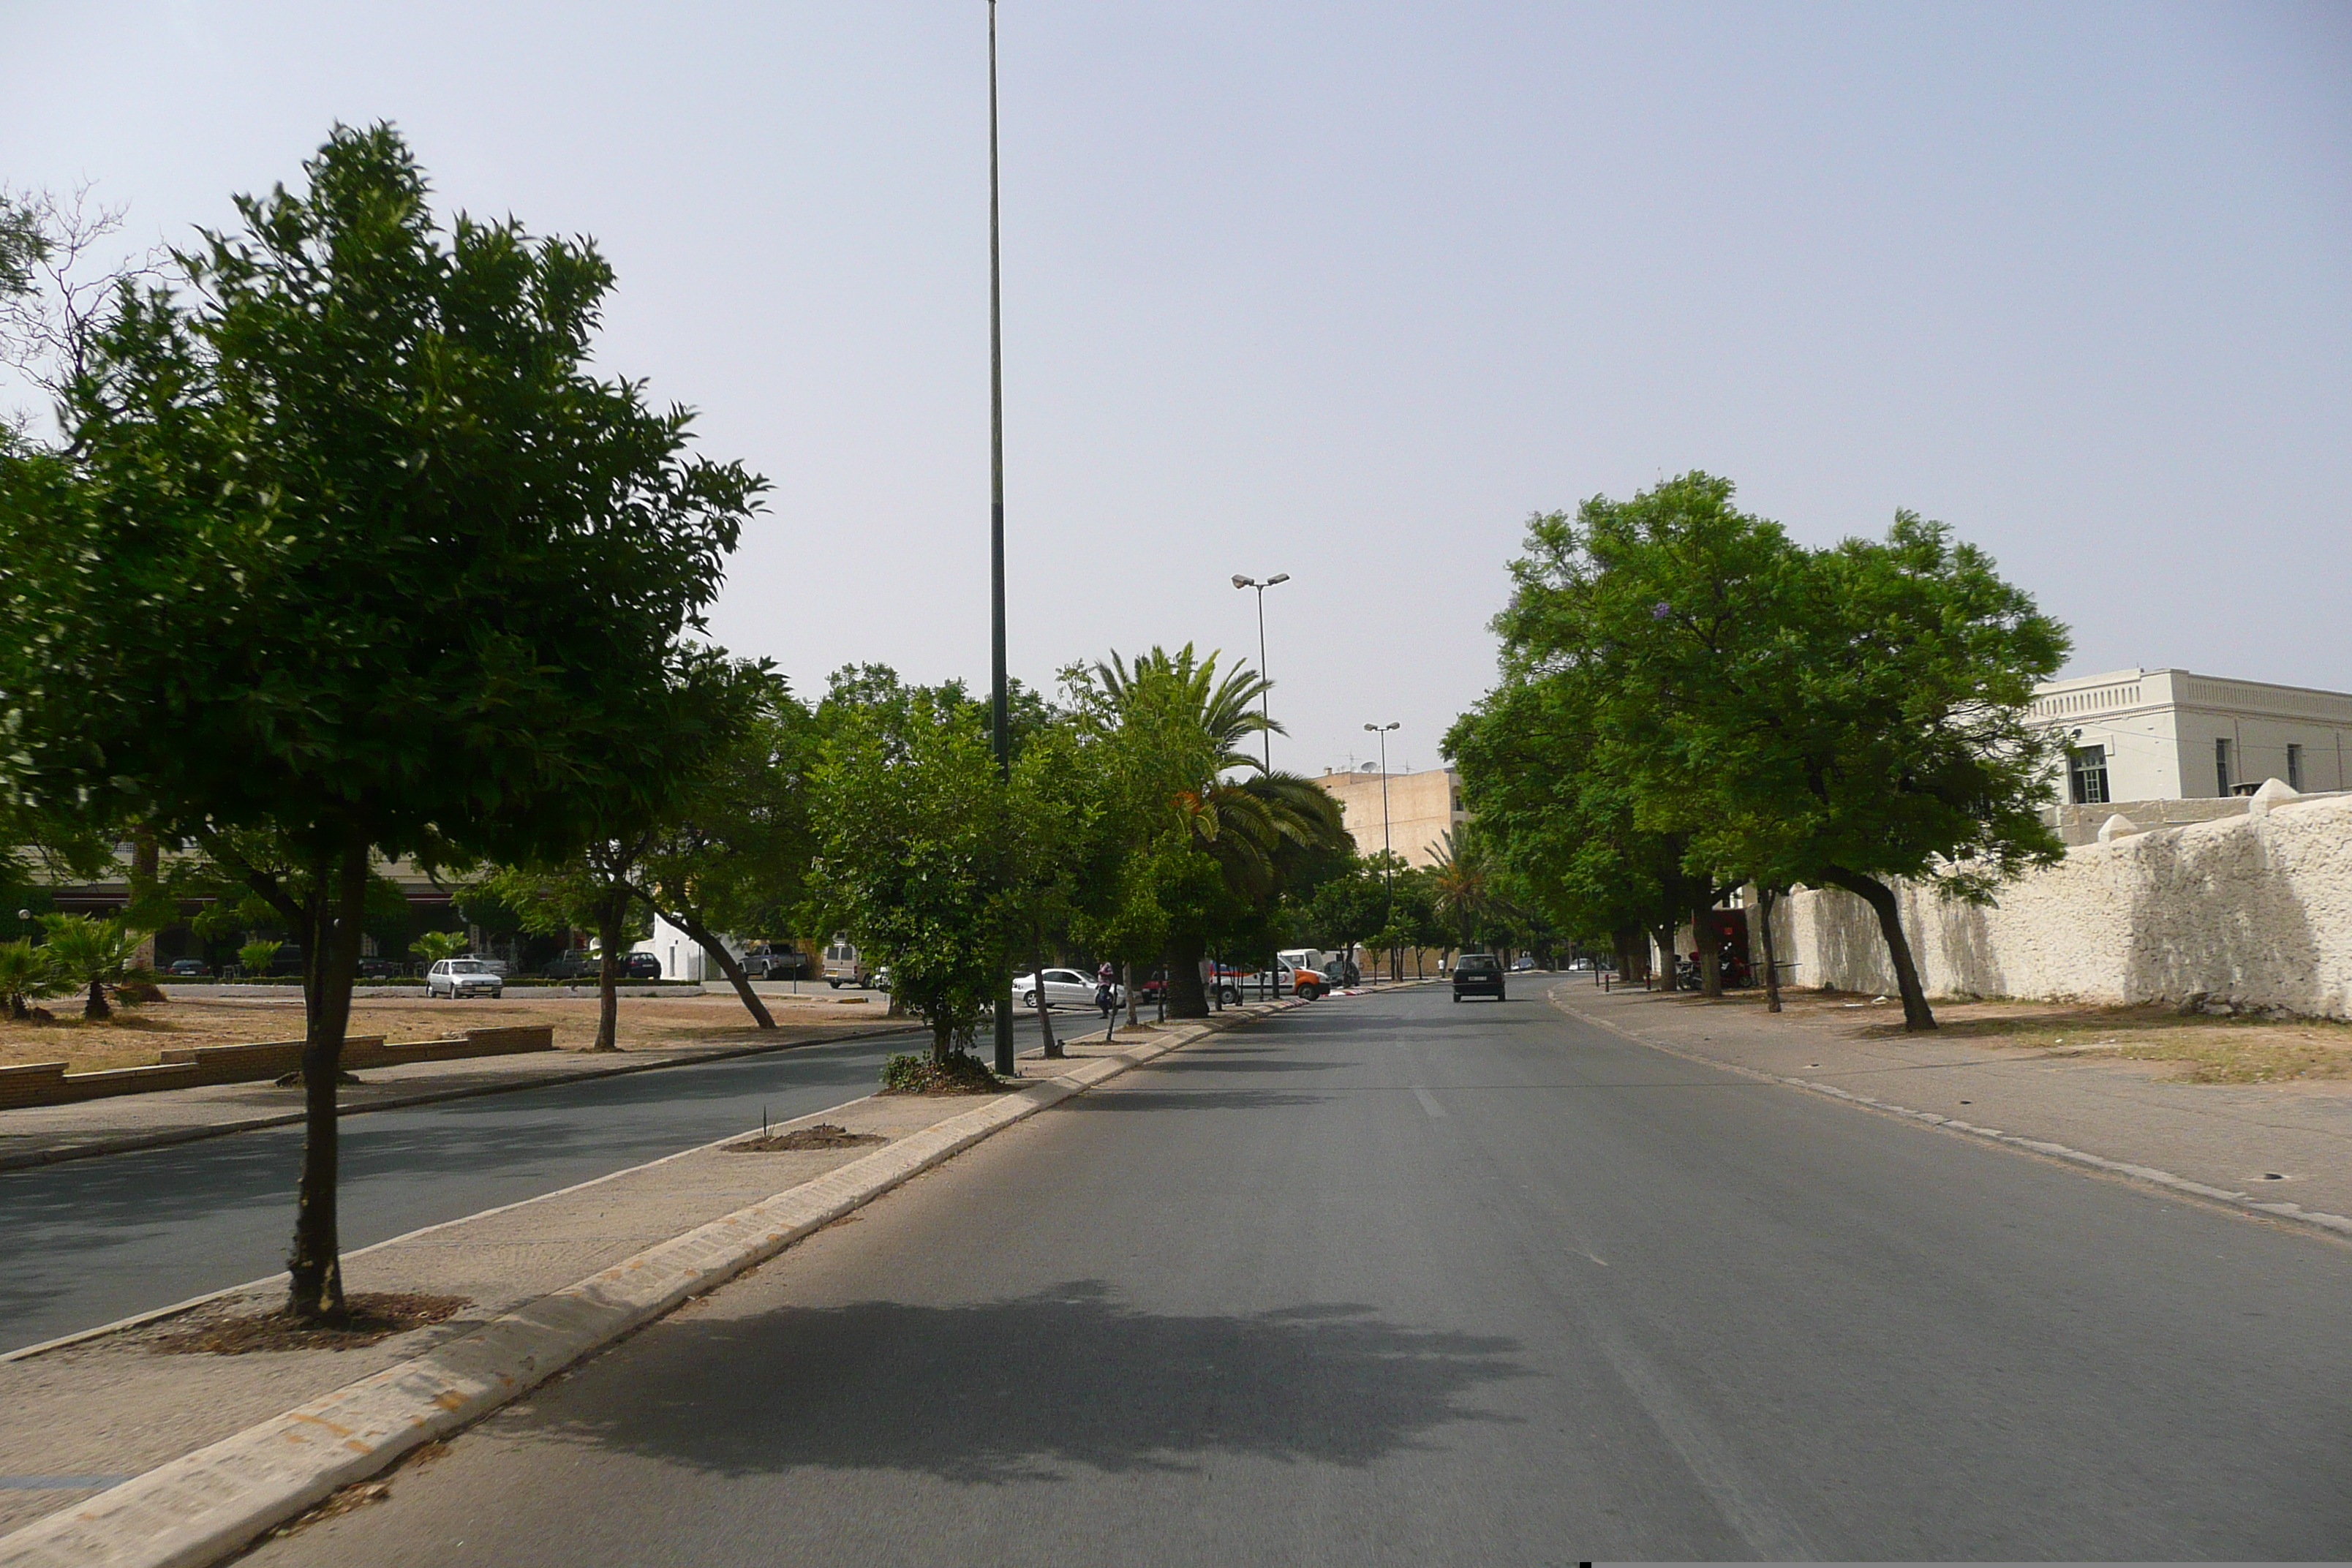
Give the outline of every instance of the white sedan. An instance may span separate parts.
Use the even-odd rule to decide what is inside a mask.
[[[1047,968],[1041,973],[1045,1000],[1054,1006],[1092,1007],[1096,1003],[1097,981],[1076,970]],[[1038,1004],[1039,973],[1017,977],[1013,984],[1013,993],[1020,1006],[1034,1008]],[[1124,1002],[1124,988],[1113,985],[1114,1000]]]

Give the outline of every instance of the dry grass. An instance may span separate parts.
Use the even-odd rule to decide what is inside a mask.
[[[111,1023],[84,1022],[76,1003],[48,1004],[56,1022],[28,1023],[0,1018],[0,1065],[64,1060],[74,1072],[155,1063],[161,1049],[300,1038],[304,1017],[299,999],[173,999],[135,1009],[118,1008]],[[546,998],[511,992],[502,1000],[429,1001],[422,997],[355,998],[350,1033],[401,1042],[445,1037],[468,1028],[550,1024],[559,1048],[583,1050],[593,1042],[598,1012],[594,998]],[[624,997],[619,1000],[619,1039],[624,1048],[670,1048],[759,1043],[775,1037],[758,1028],[737,998],[730,993],[700,996]],[[814,995],[763,997],[780,1026],[871,1026],[883,1019],[887,1005],[882,996],[819,991]]]
[[[2105,1057],[2177,1064],[2169,1076],[2179,1081],[2205,1084],[2239,1084],[2352,1079],[2352,1024],[2328,1020],[2236,1018],[2182,1015],[2172,1005],[2121,1006],[1998,999],[1933,1001],[1938,1029],[1931,1038],[2065,1056]],[[1784,991],[1784,1016],[1856,1038],[1920,1038],[1904,1035],[1899,1003],[1850,993]],[[1744,993],[1721,1004],[1763,1009],[1761,994]]]

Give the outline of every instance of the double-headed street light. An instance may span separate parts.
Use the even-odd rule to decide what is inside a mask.
[[[1385,734],[1401,728],[1401,721],[1383,725],[1365,722],[1363,730],[1378,734],[1380,745],[1380,764],[1382,792],[1383,821],[1383,863],[1384,894],[1392,914],[1393,889],[1393,858],[1391,843],[1389,792],[1385,759]]]
[[[1265,628],[1263,596],[1265,589],[1289,580],[1289,574],[1282,572],[1262,581],[1242,574],[1234,574],[1231,580],[1234,589],[1254,588],[1257,593],[1258,626],[1261,655],[1259,671],[1262,683],[1262,717],[1265,721],[1265,766],[1267,773],[1271,772],[1270,682],[1266,677]]]
[[[1379,725],[1368,722],[1363,725],[1363,730],[1378,734],[1380,742],[1380,765],[1382,787],[1383,816],[1383,842],[1384,860],[1391,857],[1389,799],[1385,759],[1385,735],[1401,728],[1401,721],[1384,725]]]

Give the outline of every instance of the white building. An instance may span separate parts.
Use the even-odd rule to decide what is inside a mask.
[[[2207,677],[2182,669],[2132,669],[2047,683],[2038,688],[2028,714],[2058,731],[2069,748],[2061,800],[2072,806],[2095,806],[2113,803],[2213,798],[2249,794],[2273,777],[2305,794],[2352,789],[2347,768],[2347,740],[2352,740],[2352,694]]]

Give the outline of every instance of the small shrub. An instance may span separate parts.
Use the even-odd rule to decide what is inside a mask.
[[[883,1066],[884,1094],[960,1094],[1001,1092],[1013,1086],[996,1077],[978,1057],[960,1052],[952,1054],[942,1064],[926,1054],[901,1054],[889,1057]]]

